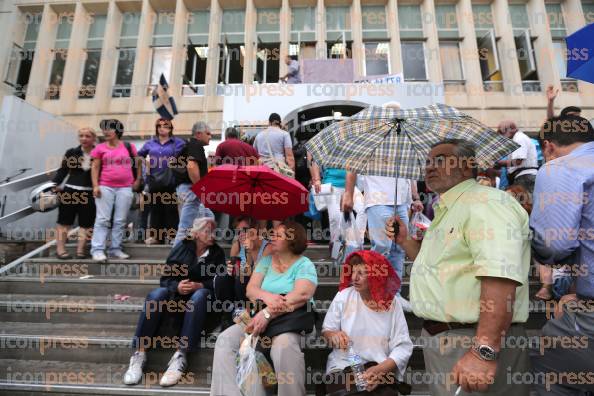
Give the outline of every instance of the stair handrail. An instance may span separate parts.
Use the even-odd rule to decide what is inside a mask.
[[[18,192],[27,188],[34,187],[44,182],[46,182],[52,179],[55,173],[60,168],[56,168],[51,170],[42,172],[19,179],[0,184],[0,191]],[[9,214],[0,216],[0,227],[28,216],[37,212],[29,205]],[[5,202],[0,202],[0,204],[5,205]]]

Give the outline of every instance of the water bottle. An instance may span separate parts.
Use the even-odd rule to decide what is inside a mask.
[[[352,371],[354,375],[357,391],[364,391],[367,389],[367,385],[366,381],[363,377],[365,370],[364,365],[360,356],[354,351],[352,342],[349,342],[348,351],[348,356]]]

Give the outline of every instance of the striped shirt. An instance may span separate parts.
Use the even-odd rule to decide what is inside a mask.
[[[594,141],[580,145],[569,154],[546,163],[537,173],[533,199],[533,209],[530,219],[530,225],[534,233],[532,245],[536,260],[545,264],[572,264],[572,273],[576,275],[577,295],[583,298],[594,299]]]

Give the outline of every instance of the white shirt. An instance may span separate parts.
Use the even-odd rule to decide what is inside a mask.
[[[323,330],[338,331],[344,331],[353,343],[353,349],[360,356],[364,363],[369,362],[381,363],[390,357],[395,361],[398,370],[397,377],[401,381],[413,349],[413,345],[409,335],[407,324],[402,308],[395,296],[389,311],[381,312],[373,311],[365,305],[359,294],[352,286],[337,293],[330,306],[323,322]],[[334,348],[328,357],[326,373],[343,369],[350,365],[347,352]]]
[[[527,168],[531,167],[538,168],[537,153],[536,146],[526,134],[519,130],[514,134],[513,141],[521,146],[511,154],[511,160],[515,160],[520,159],[524,161],[518,166],[511,166],[507,169],[510,174],[520,168]],[[515,177],[532,174],[537,175],[537,169],[528,169],[518,173]]]
[[[391,177],[377,176],[358,176],[358,183],[360,178],[361,181],[360,185],[363,191],[365,203],[365,208],[378,205],[385,205],[394,206],[394,196],[396,188],[396,179]],[[412,202],[411,180],[398,178],[398,183],[397,200],[396,205],[400,205],[405,204],[410,205]]]

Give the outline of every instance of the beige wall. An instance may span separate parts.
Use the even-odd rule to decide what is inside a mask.
[[[74,93],[80,83],[84,56],[68,57],[64,79],[70,89],[70,94],[62,96],[60,100],[45,100],[43,90],[47,84],[51,63],[47,57],[36,56],[31,77],[32,89],[26,100],[42,109],[61,116],[68,121],[80,126],[97,126],[99,120],[106,117],[117,117],[125,123],[130,134],[141,136],[151,135],[156,114],[146,90],[149,77],[152,30],[146,23],[140,27],[133,83],[133,92],[130,98],[110,98],[116,65],[116,58],[102,57],[97,92],[94,99],[79,100]],[[202,119],[220,127],[223,109],[222,96],[181,97],[180,92],[185,61],[186,28],[184,14],[198,8],[211,7],[209,46],[212,54],[216,53],[220,28],[220,14],[222,9],[243,4],[246,9],[246,38],[255,30],[255,7],[265,7],[271,1],[263,0],[152,0],[122,1],[106,0],[98,3],[107,10],[109,22],[104,42],[103,54],[117,46],[122,12],[130,8],[142,10],[142,21],[146,20],[160,8],[176,10],[173,43],[176,55],[173,62],[170,83],[180,111],[175,120],[176,132],[187,135],[193,122]],[[519,79],[517,60],[513,57],[503,60],[502,68],[506,86],[505,92],[483,92],[477,57],[463,56],[466,84],[462,92],[446,92],[446,103],[457,107],[491,126],[495,125],[503,118],[515,119],[524,129],[536,129],[544,120],[546,103],[544,93],[523,93]],[[23,27],[18,25],[18,11],[32,5],[44,5],[43,11],[46,18],[63,10],[72,10],[76,16],[69,50],[80,53],[85,46],[87,30],[85,14],[91,12],[87,1],[66,3],[62,0],[38,2],[19,0],[15,2],[0,1],[0,34],[11,39],[0,42],[0,52],[5,60],[13,42],[22,41]],[[394,74],[402,70],[397,13],[397,0],[368,0],[340,1],[306,0],[281,0],[272,3],[282,5],[284,10],[296,5],[317,5],[317,14],[324,18],[324,4],[351,4],[351,21],[361,20],[361,4],[387,4],[388,11],[387,26],[391,39],[391,67]],[[544,87],[548,82],[560,86],[558,73],[543,58],[551,43],[548,26],[532,26],[533,34],[538,36],[535,44],[541,81]],[[457,4],[459,28],[462,37],[461,48],[468,53],[476,53],[476,41],[472,19],[467,14],[471,9],[471,0],[459,0]],[[593,85],[579,82],[579,93],[562,92],[557,101],[558,109],[571,104],[581,106],[588,118],[594,117]],[[505,0],[494,0],[493,7],[495,29],[503,49],[514,49],[510,23],[506,15],[508,9]],[[427,69],[431,83],[440,84],[442,74],[437,48],[428,48]],[[568,31],[576,31],[584,20],[579,0],[565,0],[564,10],[576,15],[568,24]],[[53,47],[56,28],[44,19],[38,41],[39,51]],[[435,26],[425,23],[423,27],[427,47],[434,47],[439,43]],[[207,84],[215,84],[218,73],[218,58],[211,56],[207,65]],[[281,18],[281,50],[287,51],[289,38],[287,23],[291,18]],[[420,3],[423,14],[433,14],[436,0],[424,0]],[[325,23],[320,23],[317,28],[318,48],[325,47]],[[243,81],[251,81],[250,75],[253,56],[248,50]],[[544,11],[544,0],[529,0],[529,11]],[[364,53],[355,50],[353,57],[357,70],[362,70]],[[361,44],[361,23],[353,23],[353,39]],[[9,86],[1,83],[0,96],[10,92]],[[7,60],[0,64],[0,73],[4,77]],[[326,51],[318,51],[318,57],[324,57]],[[281,74],[286,70],[282,65]]]

